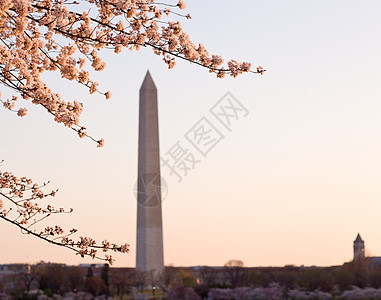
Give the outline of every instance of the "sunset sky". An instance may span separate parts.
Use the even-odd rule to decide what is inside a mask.
[[[29,176],[38,182],[51,181],[51,187],[60,190],[54,201],[56,206],[73,207],[73,214],[52,217],[49,224],[78,228],[81,235],[94,237],[99,243],[104,239],[114,242],[131,244],[131,253],[115,255],[115,266],[135,267],[136,219],[136,201],[133,191],[137,175],[138,123],[139,88],[149,68],[158,90],[161,156],[165,154],[178,140],[201,160],[180,182],[164,168],[161,173],[168,185],[168,194],[163,203],[164,245],[165,265],[185,266],[206,265],[221,266],[231,259],[242,260],[246,266],[318,265],[323,266],[341,264],[352,259],[353,241],[359,231],[369,255],[381,255],[381,54],[381,2],[377,0],[360,1],[248,0],[188,0],[186,13],[192,14],[192,20],[181,20],[183,26],[195,43],[202,43],[212,53],[262,66],[267,70],[266,75],[247,74],[234,78],[218,79],[203,68],[179,60],[172,71],[149,49],[133,52],[124,50],[117,56],[111,51],[102,53],[108,68],[93,75],[104,91],[111,90],[112,98],[107,101],[101,95],[89,95],[86,89],[51,74],[47,82],[67,99],[78,100],[85,105],[82,121],[92,136],[105,139],[105,146],[100,150],[91,140],[82,140],[72,131],[57,123],[42,109],[25,101],[29,113],[23,119],[1,108],[0,160],[5,160],[0,169],[11,171],[18,176]],[[0,222],[2,237],[0,263],[52,261],[73,264],[94,262],[90,259],[82,259],[70,251],[22,234],[12,225]],[[209,118],[225,137],[204,157],[183,137],[202,117]],[[233,122],[230,131],[222,126],[209,111],[228,91],[247,109],[248,114]],[[0,85],[3,98],[10,94]]]

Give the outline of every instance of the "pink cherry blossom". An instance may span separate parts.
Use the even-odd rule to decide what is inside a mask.
[[[0,171],[0,218],[17,226],[21,229],[23,233],[30,234],[56,245],[64,247],[72,250],[82,257],[87,256],[94,258],[103,259],[111,264],[115,260],[109,255],[102,257],[97,253],[100,248],[103,252],[111,251],[125,253],[129,253],[129,245],[125,244],[121,245],[111,244],[105,241],[98,245],[95,240],[89,237],[80,236],[78,240],[74,240],[72,237],[78,230],[72,229],[67,232],[60,225],[47,226],[40,228],[36,227],[40,221],[56,214],[70,213],[73,209],[67,210],[60,208],[56,209],[52,205],[48,204],[44,207],[40,201],[48,197],[54,197],[57,191],[57,189],[47,193],[43,191],[50,182],[40,185],[25,177],[18,178],[9,172]]]
[[[251,63],[232,60],[223,68],[223,59],[218,55],[210,55],[203,45],[196,46],[184,31],[179,21],[173,21],[174,17],[190,19],[190,15],[183,15],[178,12],[186,8],[185,2],[180,0],[175,4],[149,1],[83,0],[80,7],[77,2],[66,4],[66,2],[49,0],[1,0],[0,5],[0,67],[0,75],[2,84],[21,96],[23,100],[28,100],[44,109],[54,116],[54,120],[76,131],[80,137],[84,136],[79,123],[82,110],[73,110],[72,101],[66,101],[46,84],[41,76],[44,72],[58,70],[62,78],[86,86],[91,94],[99,92],[110,98],[110,92],[101,92],[98,82],[89,77],[89,67],[99,72],[106,68],[106,64],[100,56],[100,49],[108,48],[119,54],[124,47],[130,50],[139,50],[142,46],[151,48],[155,54],[162,56],[169,69],[174,67],[177,59],[184,59],[207,69],[221,79],[227,74],[235,77],[244,72],[250,72]],[[19,102],[16,96],[10,100],[0,100],[6,109],[16,112],[18,116],[25,116],[27,108],[15,108]],[[256,73],[264,74],[264,70],[258,66]],[[87,59],[89,66],[84,65]],[[168,16],[167,20],[162,16]]]

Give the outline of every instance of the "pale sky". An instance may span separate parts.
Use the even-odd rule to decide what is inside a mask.
[[[148,49],[137,52],[124,51],[118,55],[108,52],[102,54],[108,65],[105,71],[95,74],[102,90],[112,90],[111,100],[89,94],[81,87],[51,75],[48,82],[67,99],[77,99],[85,104],[82,122],[95,138],[105,137],[105,147],[99,150],[90,140],[81,140],[70,130],[55,122],[40,108],[25,102],[29,114],[22,119],[1,108],[0,159],[6,160],[2,167],[19,176],[28,176],[39,182],[51,180],[51,186],[61,189],[54,201],[57,206],[74,207],[74,214],[51,218],[50,223],[77,227],[82,235],[92,236],[99,242],[106,238],[113,242],[131,244],[131,254],[117,255],[115,266],[135,267],[136,219],[136,204],[133,189],[137,174],[138,122],[138,98],[140,86],[148,68],[158,88],[161,155],[165,154],[177,141],[185,144],[201,161],[180,183],[163,168],[162,175],[168,183],[168,194],[163,204],[164,242],[164,263],[177,266],[222,265],[230,259],[241,259],[246,266],[320,265],[324,266],[344,263],[352,258],[354,239],[359,231],[371,255],[381,255],[380,211],[381,145],[381,39],[381,1],[357,1],[345,0],[327,1],[238,0],[233,2],[225,0],[187,1],[187,9],[193,20],[181,22],[195,43],[201,42],[212,52],[229,59],[245,60],[267,68],[267,75],[246,74],[235,79],[217,79],[202,68],[180,61],[172,71]],[[218,127],[225,137],[204,158],[187,144],[184,135],[203,117],[213,118],[208,110],[229,91],[250,113],[233,123],[231,132]],[[2,235],[0,263],[49,261],[72,264],[93,262],[89,259],[81,259],[70,251],[22,234],[8,223],[0,222]],[[214,119],[214,126],[222,126]],[[2,95],[8,95],[1,86]]]

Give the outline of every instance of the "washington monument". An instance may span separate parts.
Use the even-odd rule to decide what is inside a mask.
[[[157,89],[148,70],[140,89],[139,122],[138,170],[137,191],[137,198],[138,202],[137,211],[137,239],[136,268],[145,271],[153,271],[157,274],[163,271],[164,267],[163,254],[163,242],[161,196],[160,160],[159,143],[158,116]]]

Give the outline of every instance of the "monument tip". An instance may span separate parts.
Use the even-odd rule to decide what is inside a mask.
[[[156,87],[154,82],[148,69],[147,72],[140,89],[142,90],[143,89],[155,89],[156,91]]]

